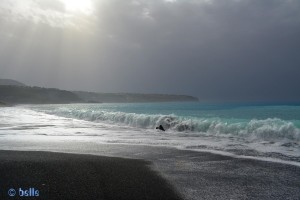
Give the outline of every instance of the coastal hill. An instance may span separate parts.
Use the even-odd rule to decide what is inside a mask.
[[[69,91],[62,90],[50,88],[33,87],[23,86],[4,85],[0,85],[0,101],[5,103],[14,104],[20,104],[18,103],[27,104],[39,104],[62,103],[78,103],[83,102],[83,100],[73,93]]]
[[[6,85],[21,86],[26,86],[26,85],[20,82],[10,79],[0,79],[0,85]]]
[[[184,95],[178,95],[156,94],[144,94],[122,93],[98,93],[90,92],[74,91],[75,94],[86,102],[95,103],[129,103],[156,102],[185,102],[198,101],[198,98],[190,96]]]
[[[197,101],[199,100],[195,97],[183,95],[176,95],[154,94],[143,94],[121,93],[97,93],[93,92],[73,91],[62,90],[53,88],[31,87],[17,81],[12,80],[8,79],[0,79],[0,101],[0,105],[4,106],[6,104],[45,104],[68,103],[126,103],[149,102],[178,102]]]

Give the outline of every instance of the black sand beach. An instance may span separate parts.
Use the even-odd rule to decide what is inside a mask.
[[[124,199],[133,200],[152,199],[173,200],[182,199],[174,191],[168,183],[148,167],[149,162],[140,160],[84,155],[43,152],[7,151],[0,151],[0,177],[1,199],[74,199],[116,199],[120,200]],[[33,188],[39,192],[39,197],[19,197],[20,187],[22,196],[25,190],[31,190],[28,188]],[[16,191],[15,197],[8,197],[8,190],[12,188]]]
[[[25,140],[0,140],[0,147],[6,149],[13,147],[22,150],[27,149],[36,150],[32,152],[18,151],[0,151],[0,178],[1,196],[6,195],[9,187],[35,187],[42,190],[41,195],[48,195],[46,199],[178,199],[182,198],[188,200],[250,199],[269,200],[300,200],[300,167],[287,164],[232,157],[204,152],[200,152],[155,146],[110,144],[99,144],[91,142],[59,141],[53,141],[48,136],[46,140],[29,141]],[[36,151],[45,151],[66,152],[71,154],[40,152]],[[87,154],[96,154],[100,156],[92,156]],[[5,197],[4,199],[18,199]]]

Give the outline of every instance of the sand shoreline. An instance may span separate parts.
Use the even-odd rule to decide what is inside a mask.
[[[126,158],[122,164],[130,163],[133,158],[133,163],[139,163],[150,168],[154,176],[159,175],[162,181],[167,183],[167,188],[171,188],[172,194],[178,194],[184,199],[189,200],[212,199],[261,199],[265,200],[270,199],[300,199],[300,167],[292,165],[242,158],[237,158],[205,152],[199,152],[187,150],[179,150],[174,148],[154,146],[115,144],[101,144],[92,142],[74,141],[61,141],[48,139],[47,141],[41,140],[29,142],[17,140],[0,142],[1,149],[22,150],[17,153],[22,156],[23,150],[27,149],[41,155],[49,154],[48,151],[53,152],[63,152],[75,157],[95,157],[99,158],[108,156],[113,157],[112,160]],[[15,156],[7,156],[7,151],[0,151],[0,167],[3,166],[3,158],[16,160]],[[19,157],[20,160],[31,162],[31,167],[36,165],[30,161],[28,152],[23,157]],[[70,166],[74,161],[65,160],[65,165]],[[5,179],[1,176],[6,173],[1,168],[0,181]],[[121,167],[122,170],[127,173],[126,169]],[[158,187],[157,192],[162,190]],[[35,152],[37,151],[47,151],[45,152]],[[68,199],[66,195],[64,198]]]
[[[99,156],[46,152],[12,151],[0,151],[0,170],[1,192],[1,199],[13,198],[8,196],[8,192],[12,187],[16,192],[14,199],[22,198],[19,195],[25,195],[23,191],[27,190],[33,199],[124,199],[128,200],[141,199],[182,199],[173,189],[170,184],[149,168],[149,162],[139,160]],[[38,196],[34,193],[38,190]]]

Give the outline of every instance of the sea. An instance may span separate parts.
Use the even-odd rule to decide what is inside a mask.
[[[21,105],[0,108],[0,141],[10,138],[26,137],[35,138],[33,137],[57,138],[61,137],[65,139],[88,140],[101,144],[116,144],[158,146],[170,147],[185,150],[207,152],[238,157],[289,163],[300,166],[300,105],[248,104],[211,104],[195,102],[189,102],[179,103],[110,103],[88,104],[58,104],[36,105]],[[160,125],[164,126],[165,132],[155,128]]]

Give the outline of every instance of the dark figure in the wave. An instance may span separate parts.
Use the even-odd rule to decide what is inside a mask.
[[[158,129],[162,131],[166,131],[165,130],[161,124],[158,128],[157,126],[156,129]]]

